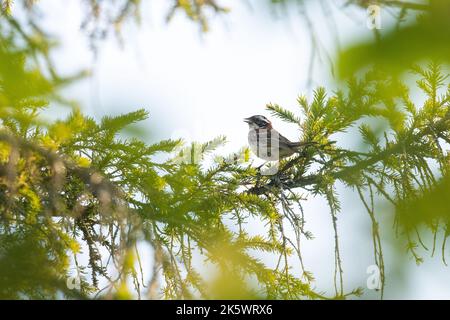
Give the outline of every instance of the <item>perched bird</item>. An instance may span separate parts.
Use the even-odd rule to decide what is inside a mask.
[[[271,123],[265,116],[259,115],[255,115],[248,118],[244,118],[244,121],[249,124],[248,142],[251,149],[259,158],[269,161],[275,161],[290,156],[295,153],[299,152],[303,148],[315,144],[315,142],[292,142],[273,128]]]

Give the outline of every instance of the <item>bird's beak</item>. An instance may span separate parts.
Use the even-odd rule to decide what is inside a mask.
[[[244,118],[244,120],[243,118],[244,122],[249,123],[253,122],[249,119],[251,118]]]

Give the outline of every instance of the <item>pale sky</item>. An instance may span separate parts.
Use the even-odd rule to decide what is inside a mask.
[[[244,5],[242,1],[220,1],[233,9],[229,15],[211,19],[210,33],[201,34],[197,26],[178,13],[170,24],[165,24],[166,4],[164,0],[144,1],[142,25],[138,27],[128,23],[122,31],[126,46],[122,49],[113,38],[102,42],[96,60],[89,49],[87,38],[79,29],[82,14],[77,0],[46,0],[39,3],[46,7],[44,24],[60,39],[61,47],[53,54],[59,69],[69,73],[84,67],[92,69],[92,77],[65,90],[65,96],[79,100],[84,111],[96,117],[127,112],[143,107],[150,111],[150,119],[143,125],[148,132],[148,141],[180,137],[188,141],[206,141],[225,134],[229,142],[222,152],[234,151],[246,145],[248,127],[241,119],[254,114],[270,115],[263,108],[270,101],[292,110],[297,111],[296,99],[299,94],[311,96],[312,88],[307,87],[307,75],[311,45],[309,35],[301,18],[294,10],[290,14],[290,19],[278,18],[258,1],[248,1],[252,6]],[[365,288],[365,298],[377,298],[376,294],[366,288],[366,268],[373,264],[373,250],[370,235],[370,221],[356,194],[347,192],[339,185],[337,191],[342,197],[342,209],[338,220],[346,291],[359,286]],[[405,269],[391,264],[394,253],[385,240],[384,246],[387,283],[385,298],[450,298],[450,275],[438,256],[430,259],[425,252],[425,263],[418,268],[412,260]],[[307,228],[316,238],[307,242],[303,248],[306,268],[314,272],[317,289],[333,293],[334,247],[332,225],[328,208],[323,200],[310,198],[305,204]],[[353,41],[355,37],[368,36],[363,11],[350,9],[344,14],[334,10],[340,38],[343,44]],[[316,0],[309,10],[320,40],[332,55],[334,51],[333,37]],[[328,61],[324,59],[316,64],[313,76],[313,86],[320,84],[332,90],[336,88]],[[294,141],[299,135],[295,127],[274,119],[274,126]],[[381,236],[389,237],[392,232],[390,212],[381,209],[380,216],[387,221],[387,232]],[[341,140],[340,145],[355,145],[355,141]],[[273,263],[273,257],[263,256],[266,263]],[[388,22],[389,15],[382,12],[382,18]],[[150,262],[146,261],[149,270]]]

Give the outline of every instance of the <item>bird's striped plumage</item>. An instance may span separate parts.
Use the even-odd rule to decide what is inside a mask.
[[[278,130],[273,129],[271,122],[265,117],[261,115],[256,115],[243,120],[249,124],[248,142],[251,149],[259,158],[270,161],[274,161],[291,155],[299,151],[301,148],[313,144],[310,142],[292,142],[277,131]]]

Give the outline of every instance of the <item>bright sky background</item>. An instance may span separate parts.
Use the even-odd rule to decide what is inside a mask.
[[[263,109],[266,103],[273,102],[292,110],[297,110],[296,97],[300,94],[312,95],[312,88],[306,85],[311,45],[309,35],[301,18],[294,10],[286,17],[277,18],[261,1],[230,1],[219,1],[232,9],[231,14],[211,19],[211,32],[202,35],[197,26],[178,13],[170,24],[166,24],[167,2],[163,0],[144,1],[142,26],[127,24],[123,31],[126,46],[122,49],[114,38],[101,42],[96,60],[89,49],[87,36],[79,30],[82,14],[78,0],[46,0],[39,4],[45,7],[45,26],[60,39],[61,45],[54,55],[59,69],[68,73],[77,71],[82,67],[92,69],[92,77],[65,90],[66,96],[79,100],[84,111],[96,117],[127,112],[140,108],[149,109],[151,117],[144,125],[150,142],[168,138],[182,138],[188,141],[207,141],[219,135],[226,135],[229,142],[223,151],[234,151],[246,145],[248,127],[241,119],[254,114],[270,115]],[[366,289],[367,267],[373,264],[373,256],[369,218],[356,195],[338,187],[343,208],[338,221],[346,291],[358,286],[365,288],[365,298],[377,298],[376,293]],[[450,274],[441,261],[438,253],[433,259],[425,252],[425,263],[418,268],[412,260],[406,265],[392,265],[393,252],[386,241],[384,246],[387,283],[385,298],[450,298]],[[307,227],[316,238],[305,243],[303,248],[306,267],[315,273],[317,289],[332,292],[334,261],[333,255],[334,241],[330,215],[323,199],[312,198],[305,203]],[[358,37],[368,35],[363,11],[348,9],[345,14],[333,9],[342,45]],[[317,1],[311,1],[310,14],[321,42],[333,53],[333,35]],[[313,87],[319,84],[331,89],[336,87],[328,61],[325,57],[321,62],[316,63],[313,76]],[[294,141],[298,136],[296,128],[274,119],[274,126]],[[381,236],[386,239],[392,236],[390,213],[382,209],[379,216],[387,221],[387,231]],[[355,141],[341,140],[340,145],[356,145]],[[382,12],[383,23],[389,19],[389,14]],[[273,257],[264,256],[265,261],[273,264]],[[147,275],[150,274],[150,262],[146,261]],[[334,4],[340,1],[327,1]]]

